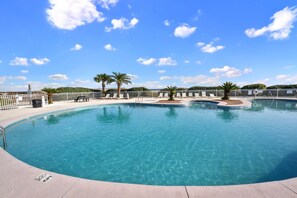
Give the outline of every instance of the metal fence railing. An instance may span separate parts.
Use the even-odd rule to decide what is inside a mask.
[[[242,90],[241,89],[237,90],[232,90],[229,95],[232,97],[255,97],[276,98],[297,98],[297,89],[265,89],[261,90],[247,89]],[[219,97],[223,97],[225,91],[221,90],[178,90],[175,95],[176,98],[198,98]],[[137,98],[141,97],[146,98],[160,98],[168,95],[168,91],[156,90],[150,91],[122,91],[121,94],[124,98]],[[53,94],[53,101],[72,101],[79,96],[86,96],[91,99],[96,99],[103,98],[100,92],[86,92],[84,93],[59,93]],[[112,99],[114,95],[117,95],[115,91],[109,94]]]
[[[297,89],[268,89],[258,90],[248,89],[242,90],[233,90],[229,93],[231,97],[245,97],[268,98],[297,98]],[[47,104],[48,98],[47,94],[23,94],[13,95],[5,94],[0,96],[0,110],[14,109],[20,106],[31,105],[33,99],[41,99],[43,95]],[[178,90],[174,97],[179,98],[196,98],[221,97],[225,94],[223,90]],[[154,90],[150,91],[122,91],[121,94],[124,98],[163,98],[168,97],[168,92],[160,90]],[[91,99],[97,99],[102,98],[100,92],[84,92],[80,93],[56,93],[52,95],[53,102],[62,101],[72,101],[79,96],[85,96]],[[110,93],[110,97],[117,93],[113,92],[115,93]]]
[[[99,92],[79,92],[75,93],[54,93],[52,96],[52,100],[55,101],[75,101],[73,100],[80,96],[85,96],[91,99],[101,98],[99,97],[101,97],[101,93]]]
[[[0,110],[16,109],[17,108],[20,106],[25,106],[30,105],[32,104],[32,100],[37,99],[41,99],[43,95],[47,103],[48,98],[46,94],[18,94],[16,95],[0,95]]]

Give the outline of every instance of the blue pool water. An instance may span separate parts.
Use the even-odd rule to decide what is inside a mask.
[[[253,102],[252,109],[218,109],[214,103],[193,103],[187,107],[164,107],[129,104],[101,106],[85,109],[79,109],[30,119],[14,124],[7,128],[8,152],[24,162],[43,169],[68,175],[97,180],[128,183],[159,185],[223,185],[253,183],[297,177],[297,102],[281,101],[258,100]]]

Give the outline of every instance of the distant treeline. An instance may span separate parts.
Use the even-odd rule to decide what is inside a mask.
[[[81,87],[61,87],[57,88],[45,88],[41,90],[47,92],[48,92],[49,89],[51,91],[49,92],[56,93],[68,93],[85,92],[97,92],[100,90],[96,89],[92,89]]]
[[[240,88],[241,89],[297,89],[297,84],[287,85],[278,85],[268,86],[268,87],[264,84],[249,84],[251,85],[246,85]],[[51,88],[53,91],[53,93],[64,93],[87,92],[100,92],[100,90],[98,89],[93,89],[81,87],[60,87],[58,88]],[[221,89],[220,86],[192,86],[194,87],[186,88],[177,88],[178,91],[189,90],[217,90]],[[122,88],[122,91],[149,91],[149,89],[145,87],[133,87],[128,89]],[[116,92],[116,89],[109,89],[108,88],[107,93],[111,93]],[[161,91],[164,91],[166,89],[161,89]]]

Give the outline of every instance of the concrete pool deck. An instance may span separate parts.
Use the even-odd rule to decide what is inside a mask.
[[[279,181],[255,184],[223,186],[160,186],[140,185],[116,183],[90,180],[63,175],[43,170],[29,165],[15,158],[0,148],[0,197],[20,197],[24,198],[29,197],[163,197],[231,197],[289,197],[297,197],[297,178]],[[34,108],[28,107],[4,111],[0,111],[0,125],[7,126],[17,121],[31,117],[39,114],[82,107],[97,105],[119,103],[132,103],[136,100],[96,100],[88,102],[74,103],[57,103],[53,105],[49,105],[43,108]],[[34,179],[45,172],[53,177],[45,183],[34,180]],[[143,103],[153,103],[160,99],[151,99],[143,100]],[[190,101],[187,99],[185,102]]]

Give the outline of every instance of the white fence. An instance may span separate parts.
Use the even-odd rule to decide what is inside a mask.
[[[258,90],[248,89],[250,90],[244,89],[246,90],[233,90],[229,93],[231,97],[254,97],[275,98],[297,98],[297,89],[268,89]],[[225,91],[221,90],[178,90],[175,96],[176,98],[191,97],[195,98],[200,97],[223,97]],[[53,94],[53,101],[72,101],[79,96],[86,96],[91,99],[97,99],[101,98],[101,93],[97,92],[87,92],[83,93],[59,93]],[[121,93],[125,98],[129,97],[130,98],[134,98],[145,97],[149,98],[164,97],[164,93],[168,93],[167,91],[155,90],[150,91],[122,91]],[[118,94],[115,92],[109,92],[111,97]]]
[[[48,100],[48,98],[46,94],[20,94],[16,95],[0,95],[0,110],[16,109],[17,108],[20,106],[25,106],[30,105],[32,104],[32,100],[37,99],[41,99],[43,95],[44,96],[46,101]]]

